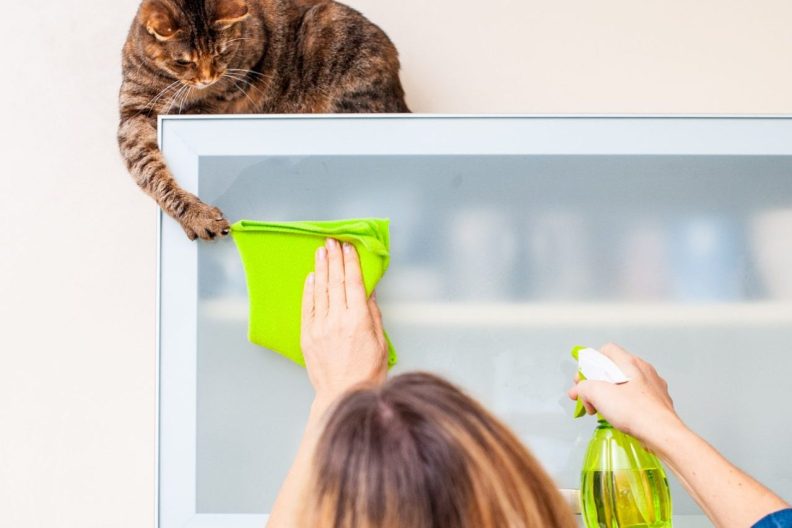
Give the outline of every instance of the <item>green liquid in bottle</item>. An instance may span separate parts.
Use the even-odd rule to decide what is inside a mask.
[[[587,528],[672,528],[672,504],[667,480],[661,464],[658,459],[633,438],[612,428],[607,422],[601,419],[588,449],[582,474],[581,491],[581,504],[583,517]]]

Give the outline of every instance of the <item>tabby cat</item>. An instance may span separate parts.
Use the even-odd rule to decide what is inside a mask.
[[[314,113],[409,113],[400,79],[397,50],[383,31],[354,9],[330,0],[143,0],[123,48],[123,80],[120,91],[120,123],[117,136],[123,158],[136,183],[157,202],[162,209],[180,223],[189,238],[211,239],[229,233],[229,224],[219,209],[206,204],[179,186],[170,173],[157,146],[157,114]]]

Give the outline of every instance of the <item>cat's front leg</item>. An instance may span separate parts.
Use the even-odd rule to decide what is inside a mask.
[[[143,114],[135,114],[125,117],[123,112],[118,132],[119,146],[128,170],[139,187],[154,199],[164,212],[179,222],[187,235],[192,240],[198,238],[209,240],[229,234],[230,225],[219,209],[204,203],[197,197],[181,188],[168,169],[156,141],[157,135],[155,119]]]

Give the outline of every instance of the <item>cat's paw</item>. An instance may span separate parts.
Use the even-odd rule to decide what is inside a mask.
[[[198,238],[205,240],[212,240],[217,237],[229,235],[230,229],[230,225],[219,208],[208,205],[199,201],[189,207],[189,208],[180,220],[181,225],[190,240],[194,240]]]

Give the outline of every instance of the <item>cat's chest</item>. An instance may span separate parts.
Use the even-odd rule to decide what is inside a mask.
[[[257,113],[261,113],[262,101],[250,100],[244,96],[231,99],[222,99],[216,103],[214,113],[234,114]]]
[[[278,90],[275,85],[269,85],[262,83],[237,81],[221,87],[215,91],[208,94],[201,100],[195,103],[192,113],[225,114],[293,113],[310,113],[327,111],[325,94],[307,89],[301,92],[293,90]]]
[[[261,113],[267,102],[265,98],[259,93],[249,88],[246,90],[239,88],[235,90],[225,90],[207,97],[199,106],[201,113],[230,114],[255,113]]]

